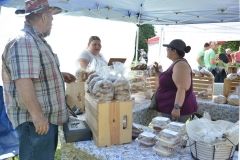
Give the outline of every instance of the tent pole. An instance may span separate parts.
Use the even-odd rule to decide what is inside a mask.
[[[161,31],[159,43],[159,56],[160,60],[159,58],[160,64],[162,63],[161,57],[163,50],[162,52],[163,48],[162,46],[165,38],[164,32],[164,28],[162,25],[161,30]]]
[[[136,42],[135,47],[136,45],[135,50],[135,61],[137,64],[138,60],[138,53],[139,47],[138,49],[139,41],[139,25],[137,24],[136,38]]]
[[[141,3],[139,12],[137,22],[137,26],[136,41],[136,45],[135,43],[136,47],[134,48],[136,48],[135,53],[135,63],[139,62],[138,61],[138,53],[139,47],[138,49],[139,41],[139,30],[141,23],[140,25],[140,20],[142,12],[143,3]]]

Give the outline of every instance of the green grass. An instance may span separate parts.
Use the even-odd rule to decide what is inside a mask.
[[[61,148],[57,148],[55,155],[55,156],[54,160],[61,160]]]
[[[58,147],[56,151],[54,160],[61,160],[61,148]],[[16,156],[14,160],[19,160],[19,159],[18,155],[17,158]],[[10,158],[9,160],[11,160]]]

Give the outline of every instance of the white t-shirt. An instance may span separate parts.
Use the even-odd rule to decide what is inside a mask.
[[[85,50],[80,54],[79,59],[83,59],[89,62],[88,67],[87,65],[87,70],[92,71],[97,71],[104,66],[107,66],[107,62],[104,57],[103,57],[101,53],[97,55],[92,54],[90,51],[86,50]]]

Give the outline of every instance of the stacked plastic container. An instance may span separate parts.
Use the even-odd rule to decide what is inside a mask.
[[[157,140],[156,145],[153,146],[153,150],[155,150],[159,155],[166,156],[170,156],[174,154],[177,151],[185,144],[186,136],[186,132],[185,125],[184,123],[176,122],[170,122],[166,127],[157,134],[156,138]]]
[[[155,145],[156,143],[156,135],[153,133],[149,131],[145,131],[143,132],[139,135],[137,139],[136,139],[139,144],[150,147]]]
[[[171,122],[169,118],[165,117],[161,117],[159,116],[154,118],[153,118],[150,124],[148,125],[151,127],[156,131],[154,132],[158,132],[157,133],[166,128],[169,123]]]

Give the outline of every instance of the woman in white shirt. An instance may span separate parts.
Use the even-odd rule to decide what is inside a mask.
[[[87,49],[83,51],[80,55],[79,59],[80,67],[83,69],[87,69],[89,71],[96,71],[104,66],[107,66],[107,62],[100,52],[101,48],[101,41],[99,37],[97,36],[91,36],[89,39],[88,45]]]

